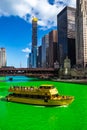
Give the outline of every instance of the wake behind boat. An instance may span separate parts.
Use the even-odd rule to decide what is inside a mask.
[[[65,96],[59,95],[58,90],[52,85],[42,85],[38,87],[31,87],[33,86],[29,87],[13,86],[9,88],[9,90],[10,94],[7,96],[6,97],[7,101],[16,102],[30,104],[34,105],[49,106],[60,106],[67,105],[71,104],[74,99],[74,97],[72,96]]]

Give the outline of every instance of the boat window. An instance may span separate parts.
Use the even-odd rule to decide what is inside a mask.
[[[41,86],[38,88],[43,89],[51,89],[55,87],[53,86]]]
[[[55,94],[51,96],[54,97],[54,98],[60,96],[58,94]]]

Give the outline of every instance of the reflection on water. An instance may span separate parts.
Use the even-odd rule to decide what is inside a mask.
[[[4,77],[0,77],[0,81],[11,82],[11,81],[16,82],[21,82],[28,81],[37,80],[37,78],[32,78],[24,76],[8,76]]]

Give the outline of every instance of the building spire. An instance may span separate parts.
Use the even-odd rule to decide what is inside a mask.
[[[32,19],[32,21],[37,22],[38,20],[38,18],[33,16]]]

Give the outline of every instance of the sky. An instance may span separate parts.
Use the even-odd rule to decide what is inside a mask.
[[[57,14],[66,6],[76,7],[76,0],[0,0],[0,48],[3,47],[6,49],[7,65],[8,66],[13,66],[18,68],[21,67],[27,67],[27,59],[28,55],[31,51],[32,37],[32,17],[37,17],[38,19],[38,46],[41,45],[41,40],[43,36],[51,31],[51,30],[56,29],[57,29]]]

